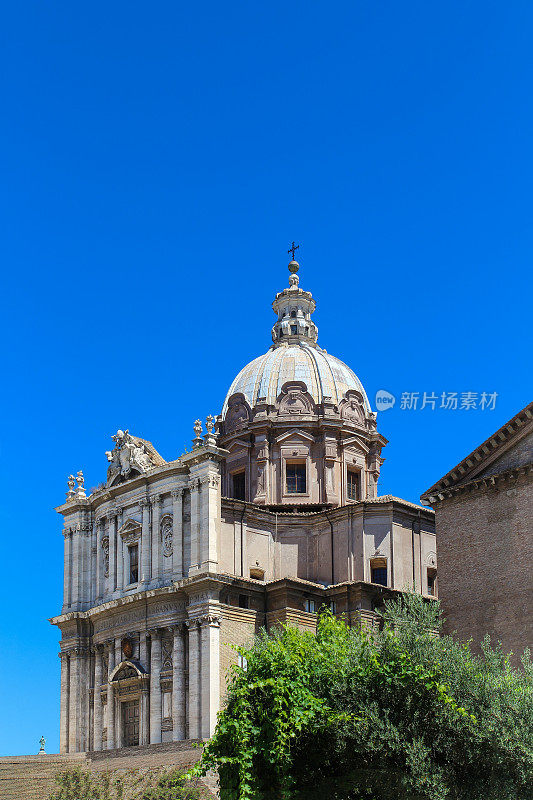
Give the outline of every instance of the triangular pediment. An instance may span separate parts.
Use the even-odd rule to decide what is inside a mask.
[[[138,529],[141,529],[141,522],[131,517],[130,517],[122,525],[119,530],[119,534],[123,535],[127,533],[132,532]]]
[[[369,454],[369,448],[365,441],[357,436],[353,436],[342,441],[342,445],[345,450],[350,449],[354,449],[365,454]]]
[[[300,441],[304,440],[312,443],[316,439],[311,435],[306,432],[299,429],[292,429],[276,437],[276,442],[279,443],[283,442],[285,443],[296,440]]]
[[[250,443],[240,439],[236,439],[227,446],[227,450],[231,453],[235,451],[244,450],[250,449],[251,445]]]
[[[421,501],[431,503],[443,493],[460,486],[514,469],[520,468],[533,463],[533,403],[531,403],[480,445],[422,495]]]

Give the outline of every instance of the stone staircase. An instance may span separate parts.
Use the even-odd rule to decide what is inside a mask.
[[[86,754],[82,753],[69,756],[52,755],[5,757],[0,757],[0,800],[48,800],[49,795],[55,786],[54,776],[59,772],[68,769],[87,766]]]
[[[114,776],[121,776],[134,785],[162,771],[175,767],[186,769],[197,761],[201,754],[201,748],[191,741],[134,747],[117,750],[88,752],[69,755],[44,755],[9,757],[0,757],[0,800],[48,800],[51,792],[58,788],[54,779],[57,773],[78,767],[89,770],[94,773],[110,772]],[[216,797],[216,778],[212,774],[204,778],[200,786],[204,800],[211,800]],[[131,800],[126,796],[125,800]]]

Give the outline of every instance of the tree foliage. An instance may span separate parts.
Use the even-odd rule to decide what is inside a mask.
[[[531,800],[533,776],[533,671],[527,652],[520,671],[513,669],[504,653],[485,640],[481,655],[473,654],[469,645],[457,643],[452,638],[434,635],[440,628],[438,603],[429,604],[414,594],[388,604],[384,617],[384,629],[376,635],[350,628],[327,612],[319,616],[316,636],[288,626],[272,634],[259,635],[251,648],[238,650],[247,659],[247,670],[234,666],[225,709],[219,715],[217,729],[194,773],[219,770],[221,800],[305,800],[326,797],[330,800],[384,800],[400,797],[412,800]]]

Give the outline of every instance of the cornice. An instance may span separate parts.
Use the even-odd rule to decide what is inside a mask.
[[[430,502],[430,496],[438,497],[438,495],[450,489],[470,483],[482,469],[487,468],[492,463],[506,450],[508,445],[521,439],[533,430],[533,402],[520,411],[497,431],[490,436],[440,479],[421,495],[421,501],[425,503]]]
[[[493,489],[497,490],[502,485],[509,486],[510,483],[517,484],[521,478],[526,476],[530,478],[533,476],[533,464],[528,464],[518,467],[514,467],[496,474],[471,480],[459,485],[448,487],[434,493],[423,495],[433,507],[438,508],[442,506],[445,501],[467,494],[474,493],[478,494],[485,491]]]
[[[222,496],[222,508],[226,506],[239,512],[243,510],[250,516],[257,518],[262,516],[264,518],[286,522],[303,522],[308,518],[316,519],[322,517],[326,523],[328,518],[348,515],[361,514],[379,510],[387,507],[391,510],[399,509],[411,513],[415,511],[420,513],[429,519],[433,519],[434,513],[431,509],[391,495],[386,495],[373,499],[368,499],[335,506],[331,505],[321,510],[315,511],[306,511],[302,505],[302,511],[273,511],[261,505]]]

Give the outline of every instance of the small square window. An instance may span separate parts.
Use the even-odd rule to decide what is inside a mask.
[[[387,587],[387,566],[378,566],[376,567],[372,567],[371,574],[372,575],[371,579],[372,583],[380,584]]]
[[[302,494],[306,493],[306,463],[286,463],[286,490],[288,494]]]
[[[240,594],[239,597],[239,607],[242,608],[248,609],[249,607],[249,597],[246,595]]]

